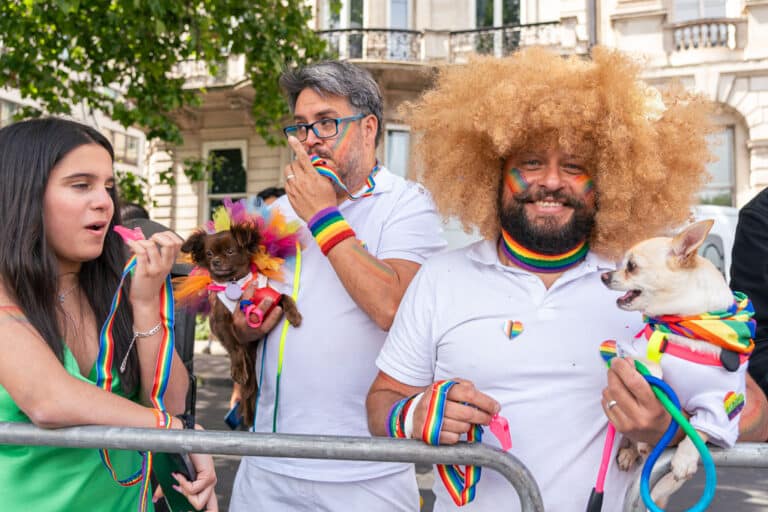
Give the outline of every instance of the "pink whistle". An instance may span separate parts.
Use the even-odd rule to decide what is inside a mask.
[[[133,240],[133,241],[140,240],[144,240],[145,237],[140,227],[136,227],[132,229],[119,225],[117,225],[112,229],[122,237],[124,241]]]
[[[501,444],[502,451],[508,451],[512,446],[511,436],[507,419],[497,414],[492,417],[489,426],[491,431]]]
[[[263,320],[264,314],[256,305],[251,304],[247,306],[244,312],[246,319],[247,324],[252,328],[258,328],[261,324]],[[257,317],[256,321],[251,321],[251,314]]]

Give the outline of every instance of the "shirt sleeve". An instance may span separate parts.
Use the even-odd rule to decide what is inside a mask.
[[[421,264],[432,255],[444,249],[447,244],[442,234],[440,219],[437,213],[430,195],[423,187],[409,181],[397,204],[385,222],[379,247],[377,257],[381,259],[403,259]]]
[[[391,377],[406,385],[419,387],[428,385],[433,382],[436,357],[436,344],[434,323],[435,305],[435,291],[428,274],[428,264],[419,270],[406,291],[382,349],[376,361],[378,368]]]

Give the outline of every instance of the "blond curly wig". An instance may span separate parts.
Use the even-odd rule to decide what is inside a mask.
[[[498,205],[504,158],[523,150],[559,148],[584,157],[597,194],[598,208],[590,244],[593,251],[605,257],[616,258],[637,241],[667,232],[685,221],[707,176],[705,166],[710,157],[705,136],[711,129],[708,115],[712,107],[703,97],[678,89],[666,92],[663,106],[653,107],[654,93],[639,79],[640,65],[618,51],[595,47],[590,61],[576,57],[565,58],[542,48],[526,48],[507,58],[475,57],[466,65],[449,65],[440,69],[435,86],[414,103],[404,105],[402,112],[416,134],[413,176],[430,190],[442,216],[459,218],[465,231],[476,227],[485,239],[495,240],[500,232]]]

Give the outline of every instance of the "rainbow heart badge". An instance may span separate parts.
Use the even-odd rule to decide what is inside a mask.
[[[733,420],[742,410],[745,404],[744,394],[740,393],[736,393],[730,390],[725,396],[724,401],[724,407],[727,414],[729,418],[729,420]]]
[[[513,339],[520,335],[523,331],[523,323],[517,321],[508,320],[504,322],[503,328],[504,332],[508,339]]]

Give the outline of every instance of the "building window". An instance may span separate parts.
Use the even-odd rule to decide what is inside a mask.
[[[342,0],[341,9],[335,13],[331,8],[331,2],[329,0],[321,3],[321,16],[323,28],[328,30],[347,29],[363,29],[364,5],[363,0]],[[363,35],[361,31],[343,32],[332,36],[329,41],[329,45],[333,53],[341,58],[360,59],[363,55]]]
[[[244,164],[244,148],[238,147],[220,147],[206,151],[206,158],[213,162],[208,183],[208,211],[205,218],[210,218],[211,214],[215,208],[221,204],[224,198],[229,198],[234,201],[246,197],[246,170]]]
[[[115,156],[115,161],[126,164],[135,165],[138,163],[139,154],[139,138],[120,132],[113,131],[109,135],[112,143]]]
[[[386,132],[386,160],[385,164],[390,171],[395,174],[404,177],[407,175],[410,150],[410,133],[407,129],[399,128],[388,128]]]
[[[674,17],[676,22],[682,22],[706,18],[722,18],[726,17],[726,0],[675,0],[674,5]]]
[[[0,127],[3,127],[13,122],[13,116],[17,113],[20,108],[18,104],[8,101],[4,100],[0,100]]]
[[[476,24],[476,28],[482,28],[498,26],[519,24],[520,16],[520,4],[519,0],[476,0],[475,6]],[[496,3],[500,4],[501,10],[501,19],[496,20],[494,16],[495,6]]]
[[[735,166],[734,126],[728,126],[722,131],[708,137],[709,148],[712,154],[716,157],[717,161],[708,163],[707,169],[711,177],[710,183],[706,184],[700,196],[701,203],[725,206],[733,206]]]
[[[492,28],[520,24],[520,0],[475,0],[475,24],[478,29],[490,29],[479,32],[476,37],[474,48],[477,53],[498,56],[507,55],[519,47],[520,41],[520,33],[519,29],[492,30]]]

